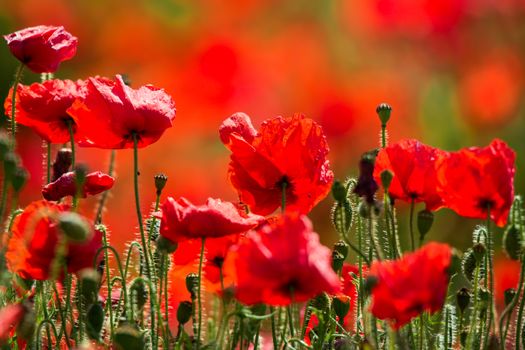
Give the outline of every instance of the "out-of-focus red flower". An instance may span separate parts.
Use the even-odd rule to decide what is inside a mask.
[[[4,36],[10,50],[13,55],[35,73],[55,72],[58,68],[61,62],[72,58],[76,53],[78,40],[68,32],[61,26],[46,26],[42,25],[40,26],[26,28]]]
[[[16,97],[16,122],[31,128],[41,137],[47,141],[54,143],[64,143],[70,140],[68,125],[70,122],[74,132],[77,130],[76,122],[66,111],[71,106],[75,99],[83,95],[85,83],[80,80],[76,81],[52,79],[41,83],[35,83],[28,86],[22,85],[18,86]],[[4,104],[6,116],[10,117],[12,104],[12,88],[8,96]]]
[[[45,280],[51,277],[53,263],[57,257],[56,255],[60,240],[64,238],[58,227],[57,220],[59,214],[68,210],[69,206],[65,204],[58,204],[42,200],[33,202],[25,208],[23,212],[14,219],[12,230],[12,236],[8,243],[7,251],[5,255],[8,269],[26,279]],[[80,243],[67,243],[64,258],[69,273],[74,273],[84,268],[92,267],[95,253],[102,245],[102,233],[96,230],[86,242]],[[60,275],[62,271],[57,271]]]
[[[86,91],[85,95],[75,100],[73,104],[67,111],[78,123],[79,145],[89,147],[95,147],[107,149],[133,148],[133,134],[138,138],[138,147],[145,147],[157,141],[167,128],[171,127],[176,112],[174,101],[164,90],[148,84],[135,90],[126,85],[121,76],[117,74],[115,81],[97,77],[88,79],[86,83]]]
[[[160,234],[164,237],[174,242],[181,242],[189,239],[219,237],[236,234],[243,233],[255,227],[259,224],[264,221],[263,217],[252,214],[245,214],[230,202],[224,202],[219,199],[208,198],[206,204],[198,206],[194,205],[184,197],[176,200],[169,196],[161,207],[162,213],[157,215],[161,218]]]
[[[448,157],[443,157],[438,166],[438,190],[446,206],[462,216],[474,218],[487,219],[488,210],[490,206],[490,217],[500,228],[506,224],[509,212],[514,196],[515,152],[503,141],[495,138],[488,147],[473,147],[462,149],[457,152],[450,153]]]
[[[329,249],[320,244],[318,235],[313,231],[311,222],[306,216],[293,213],[281,217],[276,221],[270,224],[264,225],[256,231],[251,231],[235,246],[227,257],[226,264],[231,264],[236,272],[235,294],[238,300],[246,304],[252,304],[263,303],[271,305],[285,305],[295,302],[306,301],[322,292],[337,293],[340,289],[339,279],[331,267],[331,253]]]
[[[10,337],[12,332],[18,325],[22,320],[26,312],[26,308],[21,304],[10,304],[0,309],[0,343],[4,342]]]
[[[42,192],[44,199],[51,201],[57,201],[66,196],[73,196],[77,194],[76,176],[74,172],[69,172],[62,175],[56,180],[44,186]],[[87,175],[81,191],[78,194],[85,199],[88,195],[95,195],[110,189],[112,188],[115,180],[110,176],[99,171],[95,171]]]
[[[499,308],[503,309],[505,305],[505,301],[504,292],[508,289],[512,288],[516,289],[518,286],[521,268],[521,265],[519,261],[506,258],[506,257],[502,255],[496,257],[494,261],[494,279],[495,299],[497,304]]]
[[[446,244],[431,242],[415,252],[404,255],[401,259],[394,261],[375,261],[371,267],[370,276],[377,278],[377,284],[373,287],[371,311],[377,318],[391,321],[393,327],[397,329],[408,323],[414,317],[425,311],[432,313],[440,310],[445,300],[449,278],[448,270],[451,262],[451,248]]]
[[[381,183],[380,175],[384,170],[388,170],[392,172],[394,176],[389,189],[390,196],[394,199],[398,199],[409,202],[424,202],[429,210],[437,210],[443,205],[443,201],[437,191],[437,183],[436,166],[440,158],[446,155],[446,152],[423,144],[416,140],[412,139],[406,139],[390,145],[380,151],[376,159],[374,171],[374,176],[377,182]]]
[[[253,127],[250,119],[245,113],[237,113],[224,121],[219,130],[221,141],[232,151],[229,173],[230,180],[238,192],[241,201],[247,204],[254,213],[265,215],[272,213],[281,205],[282,199],[283,185],[286,185],[286,208],[303,213],[307,213],[328,194],[333,178],[333,173],[327,160],[328,146],[321,127],[312,120],[298,114],[290,118],[278,117],[264,121],[258,133]]]

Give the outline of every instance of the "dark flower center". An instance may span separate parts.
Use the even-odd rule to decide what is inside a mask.
[[[287,189],[291,187],[291,182],[287,175],[283,175],[280,180],[276,182],[275,186],[276,188],[281,189],[285,188]]]

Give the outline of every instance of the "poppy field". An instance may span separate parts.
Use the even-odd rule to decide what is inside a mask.
[[[276,50],[252,65],[273,63],[268,72],[248,72],[239,55],[257,49],[246,41],[213,40],[209,33],[196,33],[174,20],[177,30],[205,43],[198,55],[177,57],[184,68],[174,68],[168,58],[177,54],[154,41],[135,50],[109,31],[91,51],[83,48],[82,26],[70,26],[63,7],[56,5],[65,25],[50,25],[42,21],[4,33],[2,43],[10,63],[1,69],[11,80],[0,81],[4,112],[0,126],[0,349],[68,349],[307,350],[502,349],[525,350],[525,206],[520,175],[523,148],[521,112],[521,54],[506,48],[488,53],[481,73],[467,69],[453,90],[446,78],[434,79],[418,111],[431,125],[425,138],[415,125],[415,92],[406,92],[393,73],[369,72],[350,91],[335,75],[324,82],[325,52],[338,56],[336,50],[320,50],[317,40],[308,41],[302,30],[266,47],[267,34],[259,34],[261,51]],[[460,44],[477,21],[496,10],[501,18],[522,17],[512,0],[498,5],[487,0],[474,9],[462,1],[423,1],[424,5],[376,0],[378,12],[356,0],[354,14],[341,4],[341,19],[355,35],[372,42],[385,35],[401,35],[417,43],[421,29],[435,51],[439,75],[469,59],[445,45]],[[308,53],[289,65],[278,59],[297,39]],[[261,0],[238,5],[238,12],[255,19],[269,5]],[[153,32],[145,20],[131,23],[137,43]],[[457,109],[483,137],[475,138],[453,120]],[[217,25],[242,22],[231,8],[210,21]],[[105,40],[123,46],[107,52],[107,60],[98,60],[97,51]],[[304,111],[274,114],[273,107],[304,106]],[[449,90],[457,91],[461,104],[446,104]],[[89,75],[81,78],[70,67],[77,61]],[[447,108],[451,115],[435,120],[435,114]],[[185,155],[183,143],[199,151]],[[328,42],[339,34],[330,30],[326,28]],[[162,75],[177,72],[173,82]],[[312,13],[327,14],[311,4]],[[299,10],[282,5],[283,13]],[[147,54],[158,55],[152,66]],[[297,91],[287,85],[292,77]],[[519,25],[509,20],[508,28]]]

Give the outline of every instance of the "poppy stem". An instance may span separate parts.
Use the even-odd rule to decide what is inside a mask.
[[[523,340],[523,324],[522,324],[524,316],[525,302],[525,297],[521,296],[522,292],[524,283],[525,267],[525,254],[522,252],[521,258],[522,270],[520,284],[519,289],[515,297],[517,303],[519,297],[521,297],[521,300],[518,313],[517,322],[515,342],[516,346],[516,350],[519,350],[520,336],[521,336]],[[505,331],[505,335],[506,335],[508,324],[507,322],[507,327]],[[509,317],[510,320],[510,314]]]
[[[205,242],[206,238],[204,236],[202,239],[200,254],[199,262],[197,294],[198,310],[198,328],[197,337],[196,342],[197,340],[197,349],[200,349],[201,339],[202,317],[202,300],[201,295],[202,273],[202,267],[204,258]]]
[[[278,350],[278,341],[276,331],[275,312],[274,313],[275,309],[273,306],[270,306],[271,320],[271,326],[272,336],[273,346],[274,350]]]
[[[491,229],[491,210],[490,205],[487,208],[487,218],[486,222],[487,236],[487,255],[489,275],[489,290],[490,294],[488,310],[487,315],[487,320],[484,344],[488,345],[488,340],[491,329],[495,332],[495,325],[496,313],[494,299],[494,284],[493,261],[492,234]]]
[[[411,243],[411,250],[414,251],[415,249],[415,243],[414,236],[413,223],[414,211],[415,203],[413,198],[411,201],[410,209],[409,226],[409,227]]]
[[[24,64],[20,64],[16,72],[12,90],[11,103],[11,129],[12,137],[11,146],[14,151],[16,144],[16,94],[20,80],[21,80],[22,73],[24,69]]]
[[[474,341],[476,330],[476,322],[478,310],[479,288],[479,283],[480,263],[476,261],[476,265],[474,277],[474,303],[473,308],[470,315],[470,320],[469,333],[467,337],[466,345],[466,349],[473,349]]]
[[[386,124],[382,124],[381,127],[381,147],[384,148],[386,147],[386,142],[387,138],[386,131]]]
[[[423,350],[424,340],[424,320],[423,313],[421,313],[419,317],[419,350]]]
[[[292,310],[294,301],[294,297],[293,288],[290,288],[291,302],[287,307],[287,316],[290,330],[290,334],[292,338],[295,337],[294,322],[293,314]]]
[[[102,222],[102,216],[109,193],[110,190],[105,190],[100,199],[98,207],[96,216],[95,221],[96,224],[101,224]],[[115,161],[116,155],[116,151],[111,149],[110,156],[108,172],[107,174],[110,176],[113,176]]]
[[[67,120],[66,122],[70,138],[71,154],[71,167],[74,171],[75,165],[75,147],[74,134],[71,120]]]
[[[46,165],[46,184],[49,184],[51,181],[51,143],[48,141],[46,141]]]

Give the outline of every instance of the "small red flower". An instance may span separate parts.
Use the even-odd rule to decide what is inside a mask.
[[[121,76],[117,75],[114,81],[104,78],[89,78],[86,83],[86,93],[75,101],[67,111],[77,122],[79,135],[79,145],[89,147],[95,147],[107,149],[114,149],[133,148],[133,134],[138,138],[138,147],[144,147],[157,141],[162,135],[166,129],[171,127],[176,112],[174,102],[170,96],[163,90],[150,85],[143,86],[135,90],[125,84]]]
[[[382,320],[388,320],[392,322],[393,327],[397,329],[408,323],[411,319],[424,311],[435,312],[441,309],[446,296],[449,279],[448,271],[451,261],[451,248],[446,244],[431,242],[415,252],[404,255],[401,259],[393,261],[374,261],[369,275],[377,278],[377,284],[373,287],[371,311],[373,315]]]
[[[388,146],[380,151],[376,159],[374,174],[377,183],[381,183],[380,175],[384,170],[388,170],[392,172],[394,176],[389,189],[389,193],[392,198],[410,202],[424,202],[428,210],[436,210],[443,206],[441,197],[437,191],[436,165],[438,160],[442,157],[446,155],[446,152],[423,144],[416,140],[410,139],[406,139]]]
[[[262,215],[269,215],[281,206],[283,185],[286,185],[286,207],[306,214],[329,193],[334,174],[329,167],[329,162],[326,158],[328,151],[326,139],[320,126],[312,120],[300,115],[295,115],[291,118],[278,117],[265,121],[258,133],[253,127],[250,119],[245,113],[237,113],[224,121],[219,130],[221,141],[232,151],[229,173],[230,180],[240,196],[240,200],[248,205],[253,212]]]
[[[12,333],[20,323],[23,319],[26,312],[26,308],[21,304],[10,304],[0,309],[0,344],[4,343],[10,337]]]
[[[12,236],[8,243],[8,247],[5,257],[9,270],[26,279],[43,280],[49,279],[59,242],[63,237],[57,225],[57,218],[60,213],[65,212],[69,209],[68,205],[49,202],[43,200],[34,202],[27,206],[22,213],[15,218],[12,227]],[[65,260],[68,272],[74,273],[84,268],[93,267],[93,260],[97,250],[102,246],[102,235],[101,231],[95,231],[86,243],[67,243]]]
[[[252,304],[263,303],[271,305],[285,305],[295,302],[301,302],[306,301],[322,292],[335,293],[340,290],[340,283],[337,275],[331,267],[331,253],[329,249],[320,244],[318,235],[313,231],[311,222],[305,215],[289,214],[272,223],[265,225],[255,231],[251,231],[233,248],[227,258],[226,264],[234,266],[236,273],[235,294],[238,300],[246,304]]]
[[[265,219],[260,216],[252,214],[246,215],[233,204],[229,202],[224,202],[219,199],[209,198],[205,205],[196,206],[182,196],[178,201],[169,196],[161,207],[162,213],[158,215],[161,219],[160,232],[162,236],[174,242],[180,242],[191,239],[202,238],[219,237],[236,234],[243,233],[255,227]]]
[[[51,201],[57,201],[66,196],[73,196],[77,194],[76,176],[74,172],[68,172],[59,177],[58,179],[44,186],[42,192],[44,199]],[[110,176],[99,171],[87,174],[82,190],[79,194],[81,197],[85,198],[89,195],[95,195],[110,189],[112,188],[115,180]]]
[[[74,132],[76,133],[76,122],[66,111],[76,99],[84,94],[84,82],[80,80],[76,81],[52,79],[41,83],[35,83],[29,86],[21,85],[18,86],[16,97],[16,122],[31,128],[41,137],[47,141],[53,143],[67,143],[70,139],[68,123],[71,123]],[[4,108],[7,116],[11,118],[12,94],[12,89],[5,101]]]
[[[35,73],[48,73],[55,72],[62,61],[68,60],[76,55],[78,39],[65,30],[63,26],[46,26],[42,25],[23,29],[4,36],[10,50],[13,55]]]
[[[514,196],[515,152],[503,141],[496,139],[489,146],[481,148],[477,147],[466,148],[452,153],[447,157],[441,160],[438,171],[438,190],[444,201],[446,206],[462,216],[482,219],[486,219],[490,207],[490,217],[500,228],[506,224]]]

